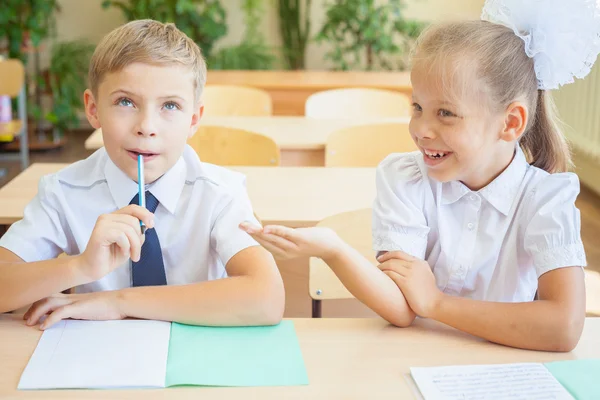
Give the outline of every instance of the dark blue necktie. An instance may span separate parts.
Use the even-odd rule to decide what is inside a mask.
[[[166,285],[166,278],[162,253],[159,240],[155,228],[153,229],[147,229],[145,233],[145,241],[142,246],[140,259],[137,263],[132,261],[132,272],[133,286],[151,286]],[[146,200],[146,207],[150,212],[154,213],[159,203],[157,199],[148,191],[145,192]],[[136,195],[129,204],[139,204],[139,194]]]

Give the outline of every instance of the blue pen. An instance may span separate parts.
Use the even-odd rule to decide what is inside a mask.
[[[138,178],[139,206],[146,208],[145,195],[144,171],[143,156],[140,153],[138,156]],[[143,221],[140,220],[140,225],[142,234],[144,234],[146,230],[146,227]]]

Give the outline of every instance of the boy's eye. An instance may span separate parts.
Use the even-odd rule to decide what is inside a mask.
[[[164,108],[168,110],[176,110],[180,108],[178,104],[174,102],[168,102],[164,104]]]
[[[452,117],[456,116],[455,114],[449,111],[444,109],[440,109],[438,112],[438,116],[439,115],[442,117]]]
[[[122,106],[129,107],[133,105],[133,103],[130,99],[124,98],[120,98],[117,102],[118,105]]]
[[[413,103],[412,106],[414,111],[422,111],[422,109],[420,105],[416,103]]]

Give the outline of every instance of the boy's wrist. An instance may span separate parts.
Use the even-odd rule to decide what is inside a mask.
[[[128,303],[128,299],[130,291],[129,289],[123,289],[112,292],[114,293],[115,304],[119,313],[125,318],[129,317],[131,316],[127,307]]]
[[[70,281],[73,282],[73,286],[77,286],[89,283],[95,280],[86,273],[86,268],[85,261],[82,255],[78,255],[76,256],[71,256],[67,257],[66,265],[70,275]]]

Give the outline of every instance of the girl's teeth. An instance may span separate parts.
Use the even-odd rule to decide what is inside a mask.
[[[438,152],[433,152],[435,153],[430,152],[426,152],[427,156],[429,156],[431,158],[439,158],[443,157],[448,154],[443,152],[442,153]]]

